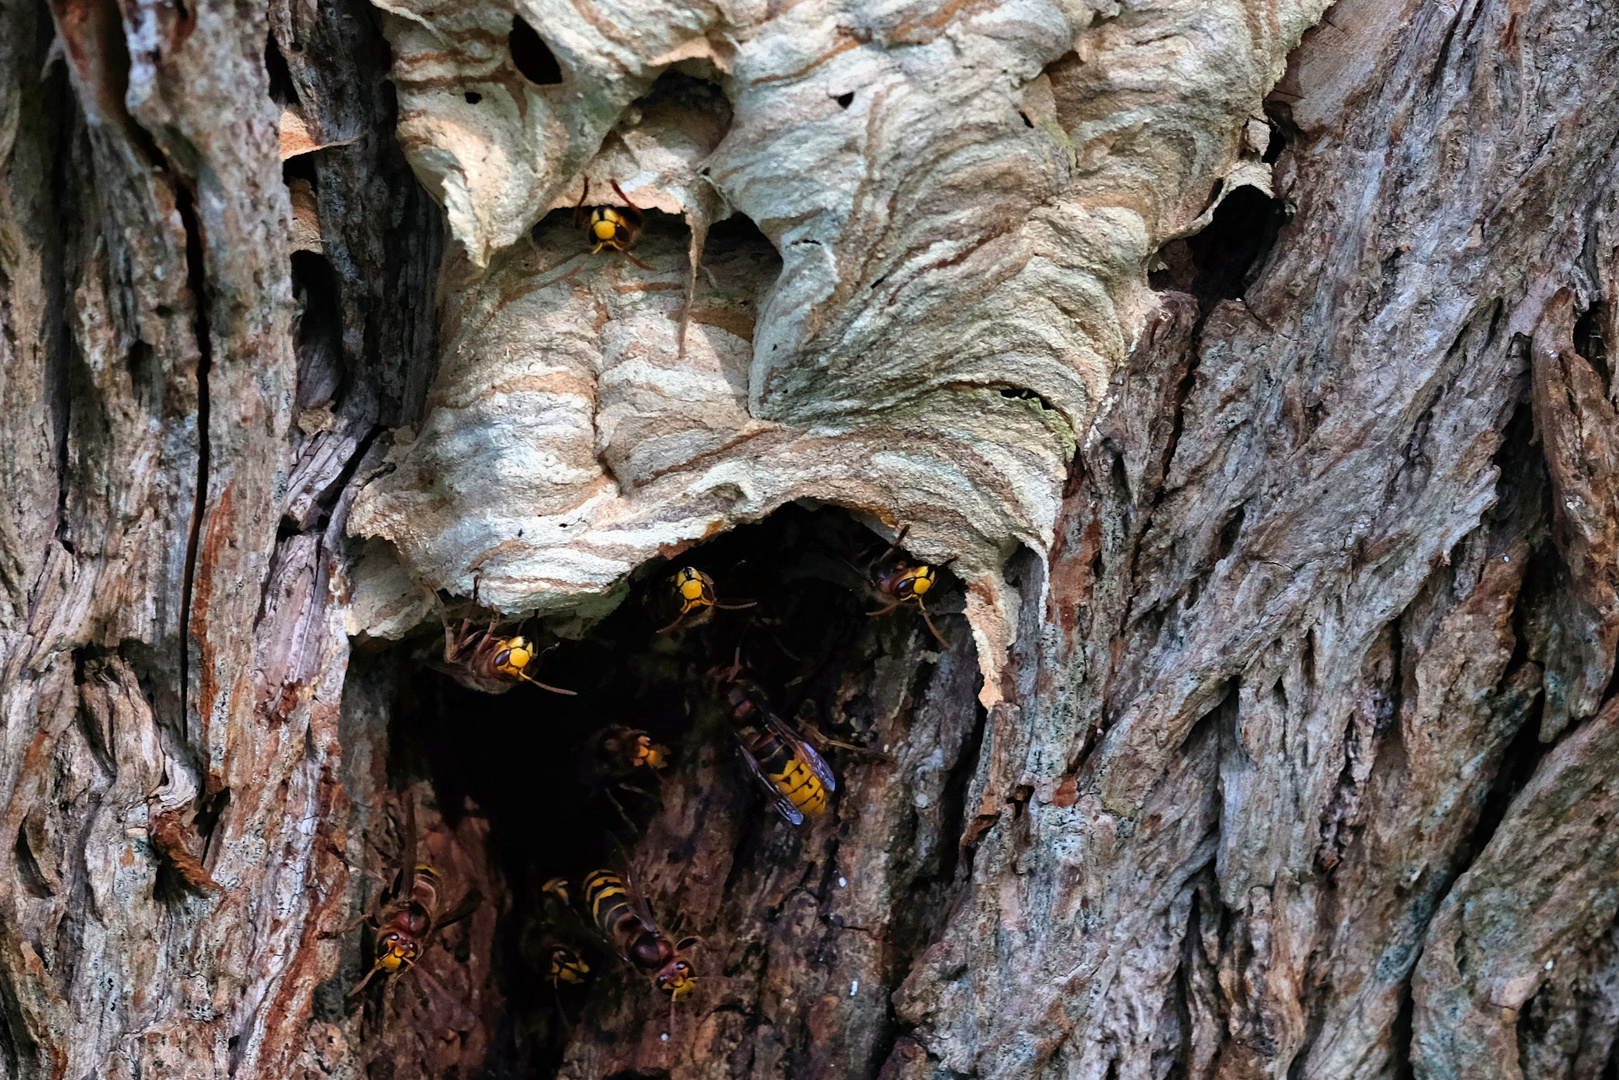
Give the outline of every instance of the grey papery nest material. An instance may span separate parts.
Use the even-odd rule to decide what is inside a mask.
[[[1201,227],[1221,195],[1244,183],[1267,184],[1249,124],[1320,3],[1176,3],[1114,19],[1085,4],[1006,3],[945,19],[928,6],[747,5],[535,3],[517,9],[555,54],[561,82],[535,84],[511,60],[512,9],[496,4],[388,1],[384,7],[400,96],[400,139],[418,175],[445,205],[457,249],[446,266],[442,363],[424,422],[355,504],[350,530],[394,542],[406,573],[375,564],[358,576],[361,609],[427,584],[508,611],[587,612],[637,565],[803,498],[842,504],[909,533],[912,551],[961,575],[991,703],[1018,612],[1000,567],[1019,546],[1048,551],[1070,460],[1154,303],[1145,276],[1160,245]],[[585,240],[556,209],[574,206],[588,177],[593,201],[613,201],[612,180],[639,206],[659,210],[634,249],[650,273],[610,250],[585,259]]]

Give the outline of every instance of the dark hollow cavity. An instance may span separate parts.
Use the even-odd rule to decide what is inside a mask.
[[[514,65],[529,82],[538,85],[557,85],[563,81],[561,66],[551,49],[540,35],[520,16],[514,16],[508,39],[508,47]]]
[[[918,610],[910,603],[879,619],[867,614],[883,605],[865,585],[865,569],[888,545],[841,509],[789,505],[757,525],[746,526],[636,571],[628,599],[578,640],[564,640],[537,665],[537,679],[578,693],[568,698],[523,683],[499,696],[472,691],[429,665],[443,645],[436,633],[394,648],[409,655],[409,675],[400,686],[389,738],[389,784],[398,791],[426,779],[449,826],[471,812],[488,819],[488,856],[503,883],[492,976],[505,1005],[487,1066],[496,1075],[550,1075],[560,1062],[570,1029],[589,1025],[624,995],[654,995],[649,985],[600,945],[585,954],[593,973],[586,987],[554,989],[523,946],[546,879],[566,874],[576,889],[583,873],[612,864],[618,845],[633,850],[671,784],[693,791],[702,784],[700,758],[719,759],[720,788],[709,805],[723,808],[739,831],[738,866],[769,859],[780,844],[801,841],[776,815],[738,760],[712,672],[739,659],[776,714],[801,725],[807,720],[831,738],[861,743],[865,698],[848,699],[848,679],[869,668],[872,649],[886,653],[909,634],[929,635]],[[588,782],[579,765],[594,736],[610,723],[640,728],[672,751],[673,762],[645,795]],[[676,570],[693,565],[713,577],[720,602],[756,602],[750,609],[717,611],[660,634],[670,615],[660,604]],[[968,632],[959,614],[963,587],[942,569],[928,606],[936,624],[954,641]],[[710,241],[722,250],[746,238],[750,222],[718,230]],[[523,631],[543,647],[556,641],[541,626],[502,623],[502,636]],[[834,747],[822,753],[840,777],[851,760]],[[677,863],[691,854],[678,846],[662,856]],[[666,929],[679,913],[653,910]],[[841,714],[855,729],[830,722]]]

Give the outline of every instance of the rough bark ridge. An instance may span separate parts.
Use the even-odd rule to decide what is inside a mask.
[[[1573,1064],[1553,1053],[1511,1052],[1543,1036],[1516,1023],[1524,1002],[1582,973],[1545,964],[1596,950],[1614,919],[1613,897],[1576,875],[1611,880],[1599,790],[1576,825],[1562,807],[1571,792],[1533,780],[1504,811],[1488,812],[1529,770],[1613,771],[1596,747],[1610,712],[1546,754],[1515,735],[1539,715],[1543,743],[1594,711],[1612,670],[1611,571],[1586,558],[1613,530],[1604,358],[1583,356],[1570,344],[1576,307],[1607,321],[1613,280],[1614,27],[1593,28],[1584,11],[1363,7],[1347,29],[1329,19],[1300,46],[1278,99],[1297,131],[1277,163],[1278,193],[1297,207],[1262,272],[1238,301],[1218,301],[1199,327],[1170,302],[1080,458],[1044,602],[1048,632],[1015,652],[1020,708],[993,711],[974,796],[983,832],[967,897],[897,1001],[933,1066],[978,1075],[1146,1076],[1171,1057],[1190,1075],[1417,1076],[1566,1075]],[[1615,1033],[1600,1008],[1556,1033],[1605,1061]],[[1578,874],[1517,863],[1510,850],[1552,843]],[[1348,46],[1374,77],[1363,84],[1341,59]],[[1490,963],[1450,957],[1456,940]]]
[[[1619,336],[1619,19],[1596,4],[1341,0],[1281,64],[1319,5],[547,5],[51,1],[0,8],[0,1067],[16,1077],[564,1075],[570,1077],[1611,1077],[1619,1022],[1619,709],[1609,697],[1619,625],[1616,399],[1607,344]],[[571,781],[571,742],[609,718],[663,725],[678,764],[629,814],[645,832],[630,854],[656,913],[700,938],[701,989],[672,1012],[603,956],[588,992],[554,998],[524,952],[538,881],[596,860],[609,811]],[[780,708],[862,748],[828,751],[841,779],[832,819],[796,832],[765,817],[737,777],[707,677],[739,647]],[[545,609],[582,699],[464,694],[424,668],[443,602],[460,614],[476,582],[496,610]],[[366,966],[353,922],[398,854],[407,799],[432,862],[489,900],[402,980],[349,1000]],[[956,559],[939,606],[949,648],[838,585],[869,539],[842,509],[786,505],[808,497],[913,528],[917,555]],[[759,609],[659,638],[633,603],[658,583],[652,564],[696,544]],[[584,177],[655,207],[631,264],[611,252],[581,262],[569,210]]]

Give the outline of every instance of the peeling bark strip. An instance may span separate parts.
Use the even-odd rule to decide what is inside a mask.
[[[1264,2],[697,5],[411,0],[215,4],[37,0],[0,7],[0,1070],[18,1079],[100,1077],[1034,1078],[1590,1078],[1619,1071],[1619,709],[1611,695],[1619,622],[1613,344],[1619,337],[1619,15],[1591,4]],[[608,860],[615,830],[660,926],[696,938],[697,990],[673,1009],[588,936],[589,982],[553,990],[537,957],[541,885]],[[826,816],[791,829],[750,788],[711,680],[739,656],[776,711],[822,736],[838,782]],[[354,995],[372,945],[352,924],[411,849],[481,904],[405,974]],[[581,695],[474,694],[431,672],[443,614],[472,615],[473,591],[554,651],[544,671]],[[929,604],[943,647],[910,605],[878,617],[860,570],[904,524],[911,555],[943,566]],[[718,577],[724,598],[756,602],[660,635],[646,610],[677,555]],[[606,723],[638,724],[671,749],[667,770],[637,791],[578,767]],[[650,209],[630,252],[589,255],[571,214],[584,186]]]

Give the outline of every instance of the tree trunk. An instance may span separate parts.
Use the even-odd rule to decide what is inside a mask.
[[[1619,17],[1595,4],[1284,0],[880,5],[430,0],[210,2],[24,0],[0,8],[0,1054],[7,1077],[1066,1078],[1611,1078],[1619,1070],[1619,706],[1610,689],[1619,634],[1619,406],[1606,343],[1619,337]],[[547,907],[544,882],[617,866],[670,940],[690,936],[698,989],[672,1004],[610,946]],[[789,826],[739,761],[731,676],[820,745],[837,779],[828,814]],[[436,933],[414,968],[369,980],[376,930],[356,924],[417,861],[433,865],[449,901],[477,892],[471,916]],[[528,670],[577,696],[473,679],[444,645],[461,621],[558,645]],[[627,724],[672,748],[668,768],[624,786],[599,766],[600,733]],[[720,603],[661,633],[671,573],[688,563],[712,574]],[[941,570],[926,598],[879,615],[882,572],[925,561]],[[582,237],[575,212],[612,205],[632,228],[622,251]],[[579,986],[550,978],[545,935],[564,933],[592,970]]]

